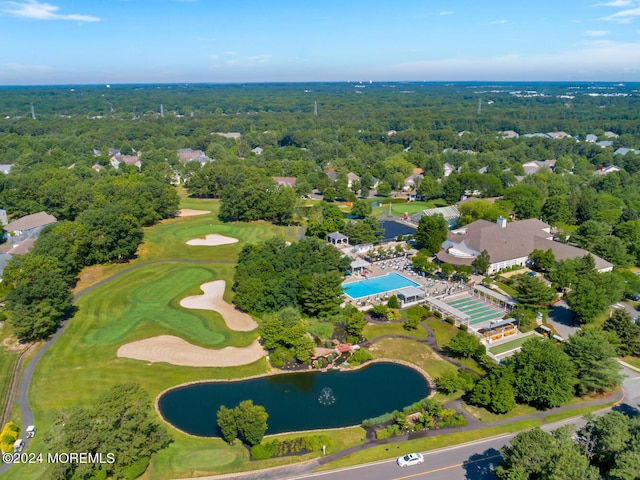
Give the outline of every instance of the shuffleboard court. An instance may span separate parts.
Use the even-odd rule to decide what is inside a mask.
[[[342,287],[345,294],[353,299],[357,299],[369,296],[377,295],[383,293],[401,289],[407,287],[419,287],[419,284],[398,273],[393,272],[386,275],[350,283],[344,284]]]

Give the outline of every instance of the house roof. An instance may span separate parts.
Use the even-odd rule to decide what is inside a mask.
[[[295,188],[297,180],[297,177],[283,177],[275,176],[271,178],[276,182],[278,186],[283,186],[288,187]]]
[[[534,247],[539,250],[552,250],[556,261],[571,259],[584,256],[590,254],[594,259],[596,271],[607,270],[612,268],[613,264],[597,256],[592,254],[586,250],[570,245],[539,237],[534,240]]]
[[[38,227],[57,222],[57,218],[43,211],[37,213],[25,216],[10,223],[4,226],[4,230],[8,232],[29,230]]]
[[[356,174],[352,172],[350,172],[347,174],[347,178],[349,181],[353,181],[360,180],[360,177]]]
[[[237,132],[213,132],[217,135],[221,136],[225,138],[230,138],[237,139],[241,137],[241,133]]]
[[[0,172],[4,173],[5,174],[9,174],[14,164],[0,164]]]
[[[517,258],[527,257],[534,249],[534,240],[535,236],[549,237],[549,225],[537,219],[529,219],[513,222],[508,222],[504,228],[494,223],[484,220],[478,220],[461,229],[455,230],[449,233],[448,238],[451,243],[458,244],[464,241],[466,246],[478,252],[486,250],[489,254],[492,263],[496,263]]]
[[[447,241],[443,243],[443,249],[437,254],[437,258],[444,262],[455,264],[471,264],[475,258],[464,256],[458,256],[452,255],[447,252],[451,249],[467,252],[478,252],[487,251],[492,264],[529,256],[534,249],[543,250],[552,249],[556,260],[570,259],[583,256],[591,252],[582,249],[555,241],[551,237],[549,225],[537,219],[528,219],[508,223],[503,227],[485,220],[478,220],[460,229],[450,232]],[[611,268],[612,264],[601,258],[591,254],[595,261],[597,270],[604,271]]]

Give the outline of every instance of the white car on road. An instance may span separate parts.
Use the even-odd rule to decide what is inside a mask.
[[[420,453],[410,453],[397,459],[397,463],[400,467],[404,467],[416,465],[420,464],[424,462],[424,456]]]

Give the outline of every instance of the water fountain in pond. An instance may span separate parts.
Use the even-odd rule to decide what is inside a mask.
[[[320,395],[318,398],[318,402],[322,405],[332,405],[336,400],[333,391],[330,387],[324,387],[321,391]]]

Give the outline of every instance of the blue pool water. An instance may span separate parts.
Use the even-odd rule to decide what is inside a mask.
[[[364,297],[371,296],[390,291],[412,286],[416,287],[420,285],[400,274],[394,272],[383,276],[368,279],[356,282],[345,284],[342,287],[345,294],[354,299],[358,299]]]

